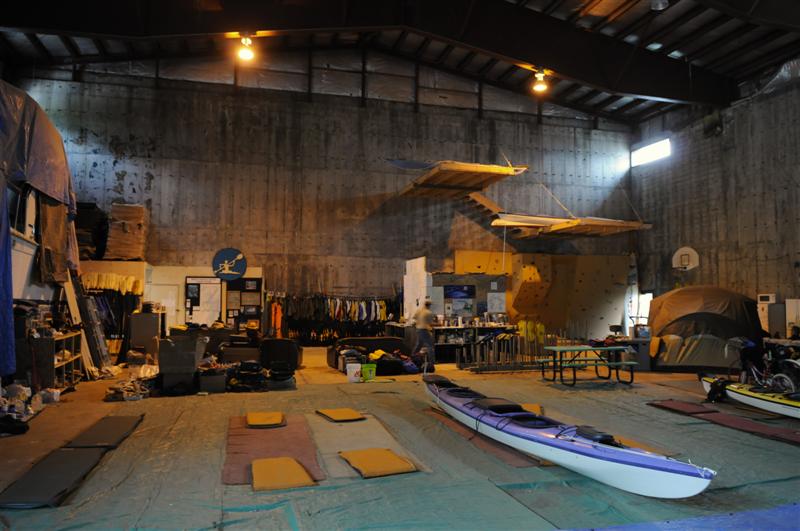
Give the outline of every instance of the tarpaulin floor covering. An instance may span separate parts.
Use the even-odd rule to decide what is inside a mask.
[[[362,528],[513,529],[594,528],[711,517],[772,508],[797,502],[800,497],[800,448],[647,406],[648,401],[670,399],[698,401],[701,397],[679,389],[655,385],[647,375],[631,387],[596,381],[572,388],[541,381],[538,373],[472,375],[441,365],[436,370],[485,394],[522,402],[540,402],[550,417],[576,419],[603,430],[669,449],[675,456],[719,471],[707,492],[687,500],[656,500],[619,491],[557,466],[517,468],[480,449],[427,412],[430,406],[419,377],[397,377],[398,382],[378,384],[346,384],[344,376],[316,368],[315,377],[341,383],[306,384],[301,372],[297,391],[159,398],[116,404],[113,415],[146,415],[140,427],[114,451],[108,453],[63,507],[1,512],[10,528],[87,529],[129,528],[184,529],[358,529]],[[221,480],[229,418],[258,410],[276,410],[291,414],[313,415],[317,407],[351,407],[373,416],[408,454],[425,465],[427,471],[381,478],[332,477],[329,470],[318,486],[281,491],[253,492],[249,485],[224,485]],[[773,420],[774,425],[797,429],[800,424],[792,419]],[[0,439],[0,460],[4,442]]]
[[[320,481],[326,477],[319,464],[316,447],[311,437],[308,424],[304,415],[292,414],[286,416],[286,425],[270,429],[248,428],[245,416],[233,416],[229,420],[226,448],[226,456],[221,478],[225,485],[248,485],[252,484],[251,461],[262,458],[290,457],[296,459],[315,481]]]

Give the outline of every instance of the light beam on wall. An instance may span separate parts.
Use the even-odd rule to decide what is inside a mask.
[[[670,139],[665,139],[650,144],[635,150],[631,152],[631,167],[635,167],[665,158],[671,155],[671,146]]]

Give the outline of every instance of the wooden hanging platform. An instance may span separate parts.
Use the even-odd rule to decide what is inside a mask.
[[[520,239],[543,237],[551,237],[608,236],[620,233],[650,229],[653,225],[638,221],[631,221],[592,217],[572,218],[564,218],[548,216],[498,213],[496,219],[492,222],[492,226],[505,227],[516,229],[512,237]]]
[[[441,199],[455,199],[467,196],[471,193],[485,190],[489,186],[508,177],[517,175],[527,171],[527,166],[505,166],[458,162],[454,161],[441,161],[423,175],[412,182],[402,191],[400,195]]]

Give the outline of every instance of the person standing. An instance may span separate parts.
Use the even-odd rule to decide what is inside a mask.
[[[432,303],[430,299],[426,299],[423,306],[417,309],[412,318],[415,324],[417,334],[417,338],[414,350],[414,354],[423,353],[427,363],[433,364],[435,361],[434,343],[432,333],[432,328],[436,319],[430,308]]]

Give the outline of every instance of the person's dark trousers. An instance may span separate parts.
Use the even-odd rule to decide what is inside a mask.
[[[425,360],[431,363],[435,363],[435,349],[432,335],[430,330],[424,329],[417,329],[417,341],[413,352],[416,354],[423,347],[427,347],[428,354]]]

